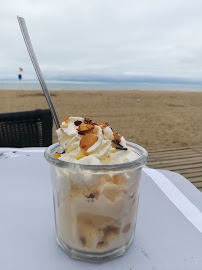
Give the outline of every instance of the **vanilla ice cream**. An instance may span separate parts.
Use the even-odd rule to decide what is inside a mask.
[[[52,166],[52,174],[57,238],[62,247],[71,255],[71,250],[84,251],[90,253],[98,254],[126,247],[134,233],[135,228],[139,195],[139,185],[141,173],[141,164],[132,165],[134,162],[140,158],[140,153],[133,148],[127,145],[124,137],[114,132],[112,128],[106,123],[94,123],[89,118],[73,117],[66,117],[57,131],[59,143],[63,150],[53,153],[56,161],[55,166]],[[64,162],[62,166],[57,166],[60,161]],[[125,163],[129,165],[124,167],[120,165]],[[85,165],[92,165],[87,168],[86,170]],[[64,164],[68,164],[68,166],[63,166]]]

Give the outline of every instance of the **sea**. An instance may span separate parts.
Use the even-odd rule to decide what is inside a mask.
[[[50,81],[46,82],[48,90],[103,90],[105,91],[110,90],[114,91],[118,90],[143,91],[174,91],[195,92],[202,92],[202,84],[183,84],[177,83],[179,84],[156,83],[114,83],[92,82],[84,82]],[[35,81],[0,81],[0,90],[41,90],[41,87],[39,83]]]

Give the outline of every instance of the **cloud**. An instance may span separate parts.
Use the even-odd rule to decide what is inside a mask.
[[[139,0],[135,1],[109,0],[97,1],[89,0],[31,1],[22,0],[20,1],[9,0],[1,4],[0,14],[2,22],[0,26],[1,41],[0,46],[0,79],[9,79],[16,78],[19,66],[24,66],[23,77],[29,79],[37,79],[30,60],[15,16],[19,15],[25,18],[37,57],[43,73],[46,79],[70,79],[76,80],[87,79],[126,80],[147,77],[175,77],[195,79],[201,78],[202,40],[200,33],[202,26],[201,12],[202,8],[202,2],[198,0],[169,0]]]

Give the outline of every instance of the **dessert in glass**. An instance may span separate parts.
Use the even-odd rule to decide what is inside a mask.
[[[74,117],[66,117],[57,131],[59,143],[54,144],[47,148],[45,155],[46,160],[50,163],[53,191],[56,234],[57,241],[64,251],[73,258],[97,262],[101,262],[124,254],[132,242],[134,237],[137,215],[139,195],[139,185],[141,177],[142,166],[146,163],[148,154],[146,150],[140,146],[130,142],[126,142],[124,137],[115,132],[106,122],[102,123],[93,122],[90,118]]]

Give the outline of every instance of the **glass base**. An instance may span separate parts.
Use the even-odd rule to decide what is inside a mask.
[[[116,249],[101,253],[97,253],[87,252],[71,248],[67,245],[60,239],[58,235],[56,237],[58,245],[62,248],[64,252],[72,258],[75,259],[82,260],[99,263],[102,262],[124,255],[129,247],[133,241],[134,237],[134,232],[128,242],[124,245]]]

